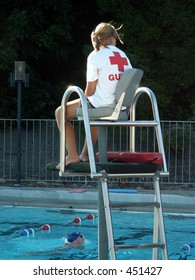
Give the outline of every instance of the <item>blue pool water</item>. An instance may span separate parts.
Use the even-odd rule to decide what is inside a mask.
[[[94,260],[98,259],[98,243],[97,239],[98,225],[97,211],[65,209],[59,208],[43,208],[11,206],[0,206],[0,210],[1,214],[0,219],[0,259],[3,260],[60,260],[66,259],[83,260]],[[185,245],[195,241],[195,215],[169,214],[164,214],[169,259],[177,260],[182,258],[187,259],[195,259],[195,249]],[[116,244],[125,244],[148,243],[152,243],[153,213],[144,213],[121,211],[113,211],[112,216],[114,227],[114,236]],[[121,251],[117,252],[117,259],[148,260],[152,259],[152,249],[147,249],[139,250],[133,249],[126,251]],[[73,231],[79,231],[85,236],[85,243],[83,248],[68,248],[63,244],[68,233]],[[93,221],[87,218],[89,213],[94,214],[96,218]],[[77,217],[81,218],[81,224],[72,222]],[[45,224],[50,226],[51,230],[44,230],[42,229]],[[181,252],[181,248],[188,249],[185,253]]]

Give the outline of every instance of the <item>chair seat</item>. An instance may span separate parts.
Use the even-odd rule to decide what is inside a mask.
[[[101,118],[103,118],[110,117],[114,111],[115,108],[109,107],[103,107],[99,108],[88,108],[88,113],[90,121],[91,120],[101,120]],[[126,110],[121,110],[120,117],[119,119],[122,120],[127,120],[128,116],[128,114]],[[82,107],[78,107],[80,108],[77,108],[77,116],[78,120],[83,120],[83,114]]]
[[[99,108],[88,108],[89,119],[101,119],[99,118],[109,116],[113,113],[114,109],[115,108],[109,107],[103,107]],[[79,119],[83,119],[83,112],[82,107],[78,107],[80,108],[77,108],[77,118]]]

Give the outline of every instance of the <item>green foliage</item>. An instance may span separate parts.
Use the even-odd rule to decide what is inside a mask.
[[[142,83],[146,86],[151,88],[156,94],[160,109],[162,119],[187,119],[193,117],[194,99],[194,47],[195,43],[194,34],[194,1],[164,0],[155,0],[135,1],[125,0],[120,2],[115,0],[108,1],[102,0],[97,0],[101,15],[111,13],[116,22],[124,24],[122,30],[124,34],[124,38],[126,49],[133,66],[144,70],[144,75]]]
[[[71,1],[48,1],[44,0],[40,1],[24,1],[7,1],[2,8],[0,12],[3,23],[0,29],[1,40],[0,43],[0,72],[3,86],[0,92],[0,99],[2,106],[0,113],[0,117],[11,117],[16,116],[17,108],[17,89],[10,89],[8,82],[9,74],[12,70],[14,65],[14,61],[18,60],[22,60],[26,61],[27,67],[27,71],[30,75],[30,87],[23,96],[24,108],[26,109],[22,112],[25,117],[37,118],[42,117],[53,117],[56,106],[55,99],[58,103],[61,99],[55,96],[55,91],[58,86],[64,78],[63,65],[68,61],[71,51],[71,45],[73,40],[72,33],[72,25],[74,21],[72,13],[72,8]],[[65,89],[61,90],[62,94]]]
[[[89,1],[61,0],[19,0],[15,1],[9,0],[2,0],[0,4],[0,16],[1,20],[0,31],[0,81],[1,85],[0,94],[1,109],[0,114],[1,118],[17,116],[17,90],[10,87],[8,82],[9,74],[13,68],[15,60],[25,60],[27,65],[27,71],[30,75],[30,88],[24,90],[23,99],[23,117],[34,118],[53,118],[55,109],[60,103],[62,95],[68,84],[75,84],[84,88],[85,84],[86,60],[87,56],[91,50],[90,34],[93,28],[101,21],[111,22],[118,27],[123,24],[121,31],[125,45],[120,47],[126,51],[134,67],[144,69],[143,85],[152,89],[157,97],[161,119],[193,119],[195,110],[194,77],[194,0],[146,0],[142,1],[134,0],[93,0]],[[140,117],[149,115],[150,107],[142,100],[139,110]]]

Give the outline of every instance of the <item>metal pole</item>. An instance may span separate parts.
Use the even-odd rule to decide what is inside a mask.
[[[21,92],[22,83],[19,79],[18,84],[18,104],[17,121],[17,185],[20,185],[21,169],[21,97],[22,93]]]
[[[14,87],[16,82],[18,85],[18,95],[17,114],[17,166],[16,181],[16,185],[20,186],[21,180],[21,109],[22,89],[22,82],[24,82],[24,86],[27,87],[29,87],[29,75],[25,73],[25,61],[15,61],[14,73],[10,73],[10,84],[13,88]]]
[[[98,129],[98,144],[99,158],[99,162],[107,162],[107,127],[105,126],[99,126]]]
[[[164,260],[168,260],[168,254],[166,238],[165,229],[163,213],[162,207],[162,203],[160,190],[159,183],[159,177],[160,176],[156,175],[153,180],[155,192],[156,200],[160,205],[160,208],[157,209],[158,213],[159,226],[160,238],[161,242],[164,243],[164,247],[162,252],[163,258]]]
[[[108,237],[106,224],[106,220],[105,213],[103,196],[102,187],[102,183],[101,179],[98,179],[98,259],[101,260],[108,260]]]

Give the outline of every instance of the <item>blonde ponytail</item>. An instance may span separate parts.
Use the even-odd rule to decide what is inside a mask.
[[[113,36],[116,40],[118,37],[118,39],[123,45],[123,42],[120,37],[118,33],[118,30],[120,30],[122,26],[122,25],[117,29],[112,25],[109,23],[103,23],[105,22],[98,24],[94,31],[92,31],[91,36],[92,45],[97,52],[101,47],[106,47],[107,45],[107,43],[106,43],[109,38]]]

